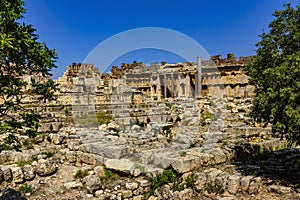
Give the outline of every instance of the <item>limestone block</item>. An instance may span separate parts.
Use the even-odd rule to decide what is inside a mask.
[[[101,177],[105,175],[105,172],[103,166],[96,166],[94,169],[95,175],[99,177]]]
[[[138,195],[140,196],[135,196],[134,195],[133,200],[143,200],[144,198],[144,196],[142,195]]]
[[[0,163],[4,163],[8,161],[8,154],[7,156],[8,152],[6,151],[2,151],[0,154]]]
[[[3,175],[3,177],[4,181],[8,181],[12,180],[12,172],[10,168],[6,166],[2,166],[1,168]]]
[[[77,160],[78,162],[82,162],[90,165],[102,165],[104,162],[104,158],[101,156],[93,154],[87,153],[78,152],[77,155]]]
[[[131,190],[126,190],[122,191],[122,194],[123,198],[128,198],[132,197],[133,194]]]
[[[195,186],[197,190],[201,190],[204,189],[205,184],[206,186],[207,177],[205,173],[204,173],[197,174],[198,177],[195,183]]]
[[[56,172],[56,171],[58,167],[56,163],[51,159],[47,160],[43,159],[40,159],[37,164],[36,167],[36,171],[38,175],[42,176],[46,176],[51,175]]]
[[[135,168],[135,164],[131,161],[127,159],[109,159],[105,161],[105,164],[106,168],[111,169],[122,172],[133,175]]]
[[[208,183],[213,182],[215,182],[216,177],[220,174],[222,173],[222,171],[214,168],[211,169],[203,171],[207,174],[207,181]]]
[[[249,185],[251,181],[251,179],[254,177],[249,176],[245,176],[241,178],[240,182],[240,186],[242,190],[242,191],[247,192],[249,187]]]
[[[77,158],[77,153],[74,151],[66,151],[66,152],[65,156],[68,162],[72,163],[76,162]]]
[[[174,158],[174,162],[172,162],[171,167],[172,165],[173,169],[180,173],[184,173],[190,171],[196,167],[199,163],[201,158],[189,155],[184,156],[186,157]]]
[[[67,142],[68,148],[73,151],[75,151],[79,150],[79,145],[80,147],[81,141],[80,140],[70,139],[68,139]]]
[[[104,152],[105,157],[115,159],[119,159],[123,157],[127,154],[127,150],[126,147],[118,146],[114,145],[110,145],[105,147]]]
[[[0,184],[4,181],[3,172],[0,168]]]
[[[30,180],[34,179],[36,174],[35,172],[35,168],[31,165],[26,165],[23,167],[24,179],[26,180]]]
[[[226,156],[221,149],[217,148],[216,148],[212,150],[212,153],[214,157],[215,164],[218,164],[226,162],[227,159]]]
[[[134,190],[138,188],[138,183],[134,182],[130,182],[125,184],[126,189],[130,190]]]
[[[65,182],[64,187],[69,190],[71,189],[75,189],[80,188],[84,185],[80,182],[78,181],[73,181],[71,182],[66,183]]]
[[[288,194],[292,191],[291,187],[282,186],[276,185],[271,185],[268,187],[268,191],[273,192],[280,194]]]
[[[261,179],[260,177],[257,177],[253,178],[249,185],[249,194],[254,194],[259,192],[260,191],[261,183]]]
[[[15,167],[11,168],[11,169],[13,180],[15,183],[22,183],[24,180],[24,175],[21,168],[19,167]]]
[[[216,183],[222,186],[224,187],[222,188],[226,188],[226,186],[228,182],[228,174],[220,173],[222,174],[220,174],[216,177],[215,182]]]
[[[50,136],[52,142],[57,145],[61,144],[66,143],[65,136],[58,134],[52,134],[48,135]]]
[[[101,182],[100,178],[94,175],[91,175],[84,177],[83,180],[84,185],[89,192],[93,193],[93,192],[98,190],[101,189]]]
[[[232,194],[236,194],[240,186],[240,176],[236,175],[233,175],[228,177],[227,187],[227,191]]]

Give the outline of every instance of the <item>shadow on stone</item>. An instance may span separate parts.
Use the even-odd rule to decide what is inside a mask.
[[[235,159],[233,163],[237,166],[237,170],[243,174],[248,175],[259,176],[268,180],[268,184],[274,184],[279,183],[279,184],[295,188],[300,188],[300,150],[295,148],[289,148],[271,151],[264,152],[260,149],[258,145],[244,144],[235,146],[236,155]]]
[[[27,198],[23,197],[22,196],[21,192],[19,191],[17,191],[11,188],[7,188],[2,192],[1,193],[0,200],[27,200]]]

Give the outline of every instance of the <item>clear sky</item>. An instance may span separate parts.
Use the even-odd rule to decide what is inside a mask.
[[[246,56],[255,54],[255,43],[259,41],[259,34],[268,29],[268,24],[274,19],[272,15],[275,9],[283,9],[283,4],[290,3],[294,6],[299,4],[299,0],[207,0],[205,1],[199,0],[84,0],[25,0],[26,7],[25,22],[34,26],[37,30],[41,42],[45,42],[51,49],[55,49],[58,53],[58,68],[53,70],[52,72],[55,79],[63,74],[67,66],[74,62],[82,62],[92,49],[96,47],[99,43],[112,36],[126,30],[143,27],[159,27],[166,28],[178,31],[192,38],[202,45],[210,55],[214,55],[221,54],[224,58],[227,53],[233,52],[237,57],[242,56]],[[145,63],[165,61],[170,62],[182,61],[182,58],[175,56],[170,53],[156,50],[132,52],[122,56],[113,63],[118,65],[122,62],[130,62],[134,60],[141,61]]]

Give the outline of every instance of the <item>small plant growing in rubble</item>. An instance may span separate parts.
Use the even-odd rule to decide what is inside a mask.
[[[112,117],[111,117],[104,112],[97,112],[96,115],[97,120],[100,125],[103,124],[107,124],[111,122],[112,121]]]
[[[87,176],[89,175],[87,174],[89,174],[87,170],[84,170],[80,169],[75,173],[74,178],[79,179],[81,179]]]
[[[206,189],[208,193],[213,194],[222,194],[224,193],[224,189],[223,188],[220,184],[211,182],[212,183],[208,183],[205,187],[205,189]]]
[[[113,188],[113,182],[120,178],[120,175],[110,170],[105,167],[104,168],[104,176],[103,176],[100,177],[102,185],[109,189]]]
[[[27,193],[32,194],[33,193],[33,189],[31,185],[29,185],[26,183],[24,184],[19,187],[19,191],[25,194]]]

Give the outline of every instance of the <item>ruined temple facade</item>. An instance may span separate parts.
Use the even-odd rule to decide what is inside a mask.
[[[72,104],[72,99],[69,95],[73,95],[73,103],[79,103],[80,98],[84,98],[82,94],[90,94],[91,99],[84,99],[83,102],[92,101],[96,104],[103,104],[110,103],[116,94],[120,98],[125,98],[128,94],[132,101],[155,100],[168,99],[208,97],[220,95],[228,97],[247,98],[253,96],[254,87],[248,84],[248,78],[243,69],[244,65],[252,61],[254,56],[237,58],[232,54],[228,54],[226,59],[219,56],[212,56],[210,61],[202,61],[200,58],[196,63],[191,62],[171,64],[161,63],[161,65],[154,63],[148,66],[142,63],[135,62],[131,64],[122,64],[120,68],[115,66],[111,68],[111,73],[101,74],[93,65],[72,63],[74,64],[68,66],[67,70],[62,77],[57,80],[60,85],[58,96],[62,104]],[[139,95],[144,96],[137,100]],[[75,96],[78,92],[78,97]]]

